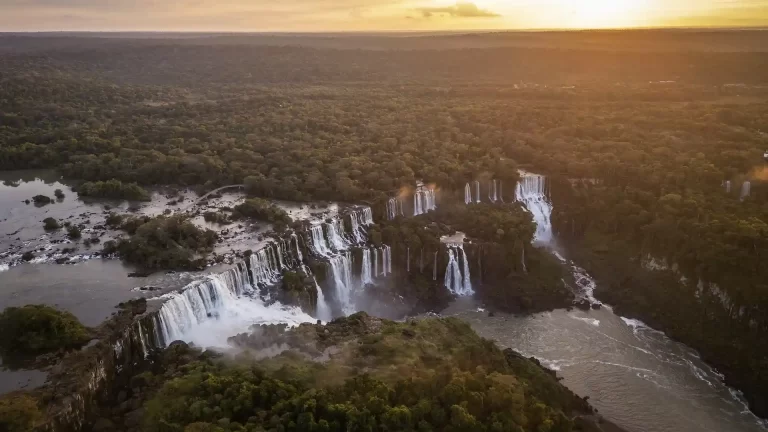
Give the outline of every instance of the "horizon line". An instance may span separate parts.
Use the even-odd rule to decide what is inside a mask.
[[[331,34],[367,34],[386,33],[397,34],[420,33],[444,34],[479,33],[512,33],[519,32],[523,33],[540,32],[593,32],[667,30],[742,31],[768,31],[768,25],[760,25],[758,26],[654,26],[610,27],[593,27],[575,28],[571,27],[557,28],[521,28],[517,29],[503,28],[473,29],[442,30],[428,29],[424,30],[414,29],[410,30],[394,29],[370,30],[141,30],[137,29],[129,30],[103,30],[95,29],[73,30],[18,30],[12,31],[0,30],[0,35],[14,34],[75,33],[92,34],[96,33],[109,34],[119,33],[138,34],[142,33],[159,34],[219,34],[240,35],[291,34],[316,35]]]

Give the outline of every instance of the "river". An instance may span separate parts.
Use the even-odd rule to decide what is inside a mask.
[[[757,432],[766,430],[762,422],[751,413],[738,393],[723,384],[722,377],[699,358],[695,351],[638,322],[616,316],[609,307],[590,311],[562,310],[522,317],[498,313],[491,317],[472,298],[461,298],[441,314],[466,320],[481,336],[494,340],[504,347],[512,348],[529,357],[536,357],[544,365],[557,371],[566,386],[581,396],[589,396],[589,401],[605,417],[632,432]]]

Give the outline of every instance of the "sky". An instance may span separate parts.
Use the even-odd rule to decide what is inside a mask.
[[[653,27],[768,27],[768,0],[148,0],[0,0],[0,31],[207,31],[245,32],[395,31],[498,29],[563,29]]]

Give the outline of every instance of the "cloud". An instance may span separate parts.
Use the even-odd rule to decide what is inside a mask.
[[[447,15],[452,17],[469,18],[493,18],[500,17],[501,15],[488,10],[482,9],[473,3],[461,1],[454,6],[440,7],[425,7],[417,9],[426,19],[435,15]]]

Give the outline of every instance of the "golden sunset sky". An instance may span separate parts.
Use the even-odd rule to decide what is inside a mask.
[[[0,0],[0,31],[248,31],[252,32],[273,31],[309,32],[326,31],[393,31],[499,29],[561,29],[651,27],[745,27],[768,26],[768,0],[472,0],[252,0]]]

